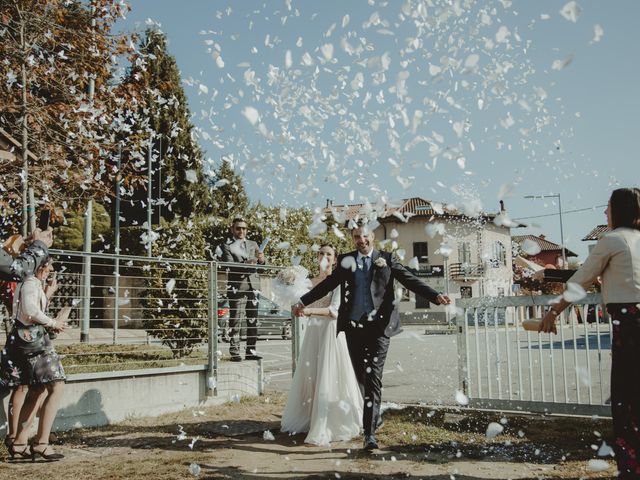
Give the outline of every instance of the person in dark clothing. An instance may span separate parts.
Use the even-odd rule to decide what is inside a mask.
[[[0,248],[0,280],[9,281],[20,282],[28,275],[33,275],[35,272],[49,256],[48,250],[51,246],[53,242],[52,228],[51,227],[44,231],[36,229],[32,236],[31,241],[27,241],[28,245],[24,251],[14,258],[5,248]]]
[[[229,319],[230,353],[231,361],[243,361],[240,352],[240,338],[241,316],[247,317],[245,359],[250,360],[259,360],[263,358],[256,352],[256,344],[258,335],[257,316],[258,291],[260,290],[260,275],[255,267],[239,266],[228,266],[227,296],[229,300],[230,314]],[[221,262],[254,265],[265,265],[265,256],[256,242],[246,238],[248,228],[244,219],[238,217],[233,220],[231,227],[233,239],[221,246],[222,253]]]
[[[390,253],[373,249],[374,233],[361,223],[351,230],[352,239],[356,247],[354,251],[338,257],[337,267],[332,274],[300,298],[300,302],[294,306],[293,313],[297,316],[304,314],[304,308],[340,286],[341,296],[337,320],[337,332],[344,331],[351,360],[364,400],[363,418],[364,440],[364,450],[378,449],[375,433],[381,422],[380,409],[383,370],[391,337],[401,332],[394,285],[396,281],[415,293],[438,305],[447,305],[451,303],[448,296],[440,294],[410,272]]]
[[[612,321],[611,407],[615,439],[614,446],[619,478],[627,480],[640,478],[640,387],[637,376],[637,367],[640,363],[640,188],[622,188],[613,191],[606,211],[608,226],[612,231],[602,236],[582,266],[568,281],[587,289],[597,277],[602,277],[602,297]],[[556,333],[556,317],[571,303],[563,299],[553,305],[544,317],[540,327],[540,331]]]

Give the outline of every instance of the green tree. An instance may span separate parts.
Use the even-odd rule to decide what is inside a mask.
[[[132,184],[122,204],[122,215],[127,223],[144,223],[147,218],[146,201],[149,187],[154,208],[152,223],[158,224],[160,217],[170,221],[177,216],[184,218],[190,217],[209,204],[209,191],[203,175],[203,154],[193,137],[193,126],[190,120],[191,115],[175,58],[168,53],[166,37],[163,33],[149,29],[139,43],[139,49],[131,58],[131,66],[123,83],[137,91],[145,91],[145,101],[137,106],[137,119],[130,129],[139,138],[144,140],[146,151],[142,157],[125,154],[122,158],[130,165],[134,165],[146,176],[148,148],[152,150],[152,166],[151,185]]]
[[[294,263],[299,263],[309,270],[312,275],[317,271],[316,254],[313,249],[314,245],[318,246],[323,243],[329,243],[335,246],[340,253],[344,253],[349,247],[349,240],[346,231],[335,228],[331,218],[326,219],[329,229],[320,236],[312,236],[309,230],[309,226],[313,219],[313,213],[305,207],[291,208],[272,206],[264,206],[258,203],[249,210],[247,217],[250,227],[250,237],[260,243],[268,236],[269,242],[265,250],[268,265],[288,266]],[[337,230],[341,235],[335,234]]]
[[[111,189],[107,160],[113,139],[112,128],[124,119],[130,94],[112,84],[113,60],[127,51],[126,36],[112,34],[111,27],[128,7],[124,3],[114,0],[94,0],[90,2],[47,0],[7,0],[0,3],[0,79],[0,127],[20,144],[15,160],[0,162],[0,172],[5,190],[2,201],[6,210],[2,215],[15,215],[17,208],[26,204],[26,187],[34,187],[36,199],[45,199],[50,206],[61,205],[65,202],[83,203],[86,199],[108,193]],[[19,213],[12,221],[19,222]]]
[[[242,177],[236,173],[230,160],[223,156],[220,166],[214,170],[208,181],[211,192],[211,209],[212,215],[220,219],[231,221],[234,216],[239,215],[245,215],[249,206],[249,200],[243,182]]]
[[[80,251],[83,249],[84,241],[84,224],[85,212],[81,210],[70,210],[65,212],[64,219],[64,223],[54,228],[54,242],[53,247],[57,249]],[[100,250],[105,247],[105,237],[111,230],[111,221],[110,216],[104,206],[94,201],[92,211],[92,251]]]
[[[199,221],[203,226],[205,236],[210,252],[207,258],[211,259],[216,247],[222,244],[230,235],[230,226],[233,218],[237,216],[246,216],[249,208],[249,200],[243,182],[242,177],[235,172],[229,159],[223,158],[221,164],[209,175],[207,180],[210,190],[210,202],[207,213],[203,214]]]
[[[208,317],[208,270],[205,265],[199,264],[164,262],[149,262],[149,268],[143,272],[148,281],[144,299],[143,324],[149,334],[159,339],[172,350],[174,357],[178,358],[189,355],[197,345],[203,342],[207,337]],[[189,260],[201,259],[205,246],[205,241],[200,226],[182,221],[177,221],[170,225],[164,225],[158,228],[159,237],[153,246],[153,256]]]

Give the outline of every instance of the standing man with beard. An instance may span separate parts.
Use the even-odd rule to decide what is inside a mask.
[[[229,327],[231,361],[239,362],[243,360],[240,354],[240,325],[243,312],[247,322],[245,360],[258,360],[262,358],[256,351],[256,343],[258,334],[257,321],[257,314],[258,292],[260,288],[260,277],[255,267],[248,267],[234,266],[228,268],[227,293],[230,308]],[[248,229],[247,224],[243,218],[237,217],[232,220],[231,231],[233,239],[223,245],[221,261],[253,265],[258,264],[265,265],[265,258],[257,243],[246,239]]]
[[[410,272],[390,252],[382,252],[373,248],[374,234],[365,224],[359,223],[350,230],[356,250],[338,257],[338,266],[331,275],[300,298],[300,302],[294,306],[293,313],[297,316],[302,315],[304,307],[323,297],[340,285],[341,289],[341,299],[337,322],[337,330],[345,332],[350,357],[364,400],[363,420],[364,440],[364,450],[372,450],[378,448],[374,430],[381,425],[380,407],[383,370],[391,337],[401,332],[398,310],[394,292],[394,284],[396,280],[408,289],[438,305],[449,305],[451,301],[448,296],[440,294]]]

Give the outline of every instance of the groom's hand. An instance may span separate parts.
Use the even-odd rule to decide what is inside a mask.
[[[451,304],[451,300],[447,295],[443,295],[441,294],[437,296],[436,300],[438,305],[449,305]]]

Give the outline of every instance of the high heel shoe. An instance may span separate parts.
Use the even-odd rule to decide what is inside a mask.
[[[4,439],[4,445],[8,451],[15,440],[15,437],[11,437],[7,435]]]
[[[35,462],[36,456],[39,455],[47,461],[56,461],[61,460],[65,455],[58,453],[47,454],[45,453],[49,446],[49,443],[37,443],[30,446],[30,451],[32,462]],[[35,450],[34,445],[43,445],[46,447],[41,451]]]
[[[13,459],[17,454],[23,458],[29,458],[31,455],[27,444],[18,444],[11,442],[7,447],[8,452],[11,459]],[[7,445],[6,439],[4,444]],[[23,447],[21,449],[17,449],[17,448]]]

